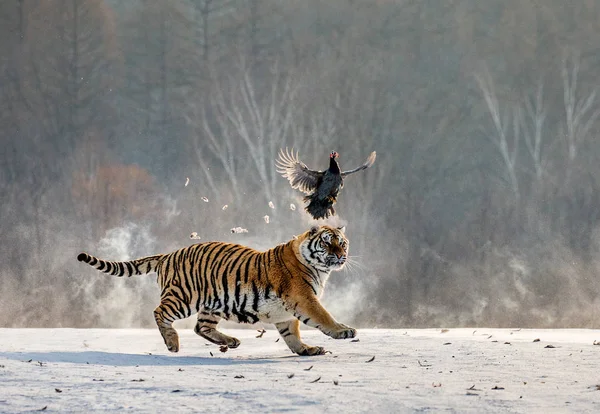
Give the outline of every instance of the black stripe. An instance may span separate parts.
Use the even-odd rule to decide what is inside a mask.
[[[240,250],[241,246],[232,244],[226,246],[227,248],[220,253],[221,257],[214,265],[211,270],[211,280],[215,280],[215,284],[218,288],[218,283],[220,280],[222,294],[215,294],[213,308],[221,308],[223,305],[221,297],[225,303],[225,307],[227,307],[228,293],[227,272],[224,271],[228,266],[230,257]],[[218,278],[221,273],[221,279]],[[224,265],[225,269],[222,269]]]
[[[186,255],[186,259],[189,263],[190,282],[194,293],[196,293],[197,297],[195,305],[195,309],[198,310],[200,309],[200,290],[197,266],[195,266],[197,257],[201,248],[201,244],[195,244],[189,248]]]
[[[228,272],[224,271],[221,277],[221,282],[223,293],[223,303],[224,301],[223,311],[226,315],[228,313],[229,303],[229,297],[228,276]]]
[[[96,268],[99,269],[97,270],[103,271],[103,270],[105,267],[107,263],[108,262],[102,261],[104,260],[99,260],[100,266]]]
[[[164,300],[165,301],[161,301],[161,307],[163,311],[163,315],[166,315],[165,314],[169,317],[170,321],[172,321],[176,319],[177,312],[176,308],[172,302]]]
[[[138,267],[137,261],[133,261],[131,262],[130,262],[133,267],[134,270],[136,275],[140,275],[141,273]]]
[[[248,320],[241,307],[238,309],[234,306],[232,306],[232,313],[236,316],[239,323],[246,323],[249,321]]]
[[[253,255],[254,256],[256,256],[256,254],[254,251],[252,256],[248,257],[243,273],[244,279],[244,286],[246,286],[248,280],[248,276]],[[237,296],[238,302],[240,298],[239,293],[235,296]]]
[[[176,266],[173,266],[173,272],[166,288],[169,289],[169,294],[178,299],[180,308],[185,312],[185,317],[191,315],[191,310],[188,298],[181,283],[181,276]],[[175,258],[177,252],[174,252],[170,258]],[[172,283],[176,280],[180,283],[176,286]]]
[[[177,302],[184,302],[184,301],[183,297],[182,297],[180,289],[179,289],[171,284],[169,284],[165,289],[165,294],[175,298],[179,301]]]
[[[242,302],[240,304],[238,311],[238,315],[239,322],[243,323],[247,323],[248,319],[246,315],[246,311],[245,309],[247,301],[247,295],[245,294],[244,293]]]
[[[262,268],[264,259],[264,255],[263,254],[259,254],[257,258],[256,276],[256,280],[259,281],[261,281],[262,277]]]
[[[251,283],[254,297],[253,300],[252,306],[252,310],[256,313],[258,313],[258,305],[260,297],[259,290],[257,286],[256,282],[252,282],[254,283]]]
[[[317,295],[317,292],[313,285],[313,284],[308,281],[303,277],[301,279],[304,283],[310,287],[315,295]]]
[[[187,294],[186,301],[189,305],[194,292],[191,280],[190,280],[192,276],[187,271],[185,262],[187,254],[187,249],[180,250],[179,259],[180,274],[182,281],[182,288],[185,288]]]
[[[231,312],[229,316],[226,317],[231,318],[231,316],[232,314],[236,316],[238,315],[237,308],[236,309],[236,304],[234,301],[231,306]]]
[[[173,253],[171,253],[167,255],[164,266],[164,272],[166,277],[170,279],[173,279],[174,275],[172,269],[171,270],[172,265]]]
[[[212,293],[206,300],[208,304],[210,309],[215,309],[218,300],[219,292],[216,279],[215,270],[215,266],[213,265],[220,254],[227,246],[226,244],[220,244],[219,248],[215,250],[214,254],[211,258],[207,258],[206,262],[208,267],[206,274],[207,281],[210,286]]]
[[[251,323],[255,323],[259,320],[257,316],[246,309],[248,297],[247,293],[243,295],[243,300],[240,307],[239,312],[242,316],[244,318],[239,321],[245,323],[247,322]]]
[[[221,242],[213,242],[215,243],[211,243],[210,248],[205,251],[203,257],[202,262],[203,260],[203,267],[206,269],[211,259],[211,256],[214,251],[223,245]]]
[[[223,265],[227,266],[229,257],[235,253],[239,250],[241,246],[233,244],[231,245],[225,246],[227,247],[224,251],[220,252],[219,251],[220,258],[218,258],[219,260],[215,262],[214,266],[213,266],[216,273],[220,273]]]
[[[321,281],[317,274],[315,275],[314,271],[311,271],[310,269],[307,271],[302,271],[303,275],[308,276],[315,284],[320,285],[321,285]]]
[[[286,262],[283,258],[283,248],[276,252],[277,254],[277,256],[276,256],[279,263],[284,267],[288,274],[291,280],[292,279],[294,278],[294,273],[287,267],[287,263]]]
[[[222,304],[221,298],[223,289],[221,283],[220,285],[221,280],[219,277],[220,270],[223,262],[228,255],[231,246],[225,245],[225,248],[220,250],[215,256],[211,267],[210,276],[210,281],[213,288],[213,297],[211,303],[211,309],[215,310],[221,308]]]
[[[231,245],[224,243],[223,243],[220,248],[211,259],[207,259],[207,264],[212,267],[213,267],[214,264],[216,264],[216,260],[219,259],[220,254],[227,248],[231,246]]]
[[[223,272],[223,275],[221,279],[221,282],[223,286],[223,298],[224,304],[223,313],[228,316],[229,312],[229,275],[233,270],[247,251],[240,249],[234,252],[239,253],[233,260],[229,260]]]
[[[209,258],[213,251],[217,249],[220,245],[220,243],[216,242],[210,245],[208,249],[203,253],[202,262],[201,276],[202,290],[203,294],[202,295],[202,303],[206,308],[207,302],[210,298],[209,291],[208,292],[210,282],[208,276],[208,267],[207,265]]]
[[[244,276],[244,283],[247,284],[248,280],[250,266],[252,259],[253,258],[249,258],[249,260],[247,261],[243,276]],[[257,254],[253,255],[256,256],[256,255]]]
[[[182,300],[181,305],[183,308],[184,306],[185,314],[184,316],[187,317],[191,315],[192,314],[192,310],[189,302],[190,302],[188,297],[187,299],[184,292],[182,292],[185,300]]]
[[[197,321],[202,323],[203,324],[209,324],[216,325],[217,323],[217,321],[210,319],[198,318]]]
[[[133,268],[131,264],[129,263],[131,262],[126,262],[124,263],[127,268],[128,276],[131,276],[133,272]]]
[[[261,256],[260,254],[256,254],[255,256],[254,265],[254,269],[258,268],[258,264],[260,256]],[[248,279],[250,276],[250,272],[248,272],[245,277],[245,283],[248,283]]]
[[[230,267],[226,270],[227,276],[235,270],[235,276],[233,280],[234,286],[234,291],[232,307],[233,305],[234,307],[239,297],[239,295],[241,280],[241,269],[243,264],[247,257],[251,256],[254,252],[250,249],[244,249],[231,263]],[[229,306],[229,302],[230,298],[227,295],[226,305],[227,305],[224,311],[226,318],[230,317],[227,307]],[[228,289],[229,278],[227,278],[227,287]],[[230,292],[227,288],[227,294]]]
[[[203,299],[203,288],[204,284],[203,277],[203,266],[202,259],[207,250],[208,250],[209,246],[208,244],[204,244],[198,248],[197,253],[194,259],[195,269],[196,274],[195,278],[197,283],[197,287],[198,297],[196,305],[196,309],[201,309],[201,303]]]
[[[312,279],[319,283],[319,282],[314,275],[314,270],[311,268],[307,266],[302,263],[299,263],[300,271],[301,269],[302,273],[308,276]]]
[[[268,284],[269,277],[269,269],[271,265],[272,264],[268,263],[267,262],[264,258],[264,254],[263,257],[263,267],[265,282],[263,283]]]
[[[125,272],[125,268],[123,262],[118,262],[119,270],[119,276],[122,276]]]
[[[179,319],[183,319],[191,314],[189,311],[189,307],[187,307],[187,309],[184,307],[186,304],[180,301],[176,302],[171,299],[170,299],[172,303],[176,313]],[[171,292],[171,295],[173,295],[173,292]]]
[[[240,291],[241,287],[242,265],[244,263],[240,263],[240,266],[237,268],[235,276],[234,287],[234,295],[233,306],[236,306],[239,301]],[[250,259],[246,257],[244,257],[245,262],[250,260]]]
[[[178,311],[174,308],[165,308],[162,314],[166,317],[164,319],[169,321],[169,323],[181,318],[180,317]]]

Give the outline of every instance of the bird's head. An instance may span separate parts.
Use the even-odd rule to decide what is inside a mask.
[[[330,154],[330,159],[335,159],[339,157],[339,155],[336,151],[332,151]]]

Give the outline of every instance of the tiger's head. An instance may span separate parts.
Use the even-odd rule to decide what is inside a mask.
[[[349,243],[344,233],[345,227],[315,226],[302,235],[298,237],[300,254],[305,261],[311,266],[322,272],[329,272],[335,270],[339,270],[343,268],[347,259]]]

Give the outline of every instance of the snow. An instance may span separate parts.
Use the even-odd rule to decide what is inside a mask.
[[[316,330],[302,330],[303,338],[308,344],[324,346],[333,353],[322,356],[302,357],[292,355],[275,330],[270,329],[259,339],[257,329],[222,329],[242,341],[240,347],[223,353],[188,329],[179,329],[182,350],[177,354],[168,353],[157,329],[0,329],[0,412],[44,411],[49,412],[279,412],[287,411],[319,412],[448,412],[467,413],[512,412],[517,413],[600,412],[600,346],[593,345],[600,337],[599,330],[519,330],[475,328],[409,330],[359,329],[358,342],[331,339]]]

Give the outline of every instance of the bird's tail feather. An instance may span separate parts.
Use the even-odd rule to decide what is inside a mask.
[[[305,197],[305,201],[310,201],[308,205],[304,209],[316,220],[323,218],[327,218],[330,216],[335,215],[335,210],[332,201],[328,199],[323,200],[318,198],[313,194]]]

